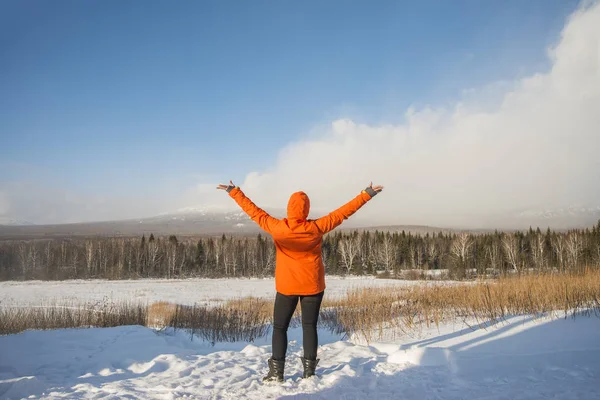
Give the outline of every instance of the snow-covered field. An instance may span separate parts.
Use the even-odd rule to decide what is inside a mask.
[[[329,399],[592,399],[600,399],[600,319],[595,317],[579,317],[575,319],[533,320],[527,317],[513,317],[500,326],[474,329],[449,325],[421,332],[419,337],[407,337],[394,343],[355,344],[325,332],[320,333],[318,377],[301,380],[301,331],[296,329],[290,333],[290,345],[286,367],[286,381],[282,384],[262,384],[261,379],[266,372],[266,364],[270,351],[267,338],[253,344],[237,343],[210,345],[190,338],[183,332],[158,333],[148,328],[132,326],[103,329],[80,329],[49,331],[28,331],[21,334],[0,337],[0,399],[34,398],[55,399],[103,398],[110,399],[267,399],[271,398],[292,399],[314,398]]]
[[[125,301],[147,303],[163,301],[186,305],[190,305],[250,296],[272,299],[275,294],[274,278],[268,279],[199,279],[177,280],[143,280],[121,281],[92,280],[50,281],[0,282],[0,305],[41,305],[49,302],[64,303],[76,303],[107,299],[114,301]],[[352,278],[326,277],[326,297],[343,296],[349,288],[363,287],[402,286],[421,284],[435,285],[441,283],[429,281],[425,282],[378,279],[371,277]]]
[[[409,399],[600,399],[600,318],[580,316],[574,319],[555,319],[518,316],[495,326],[478,326],[474,321],[447,323],[439,328],[429,328],[402,335],[398,332],[385,332],[389,340],[367,344],[355,338],[343,338],[324,330],[320,331],[318,378],[301,379],[301,328],[291,329],[289,336],[290,342],[285,383],[264,385],[261,380],[267,369],[266,362],[270,354],[270,334],[252,343],[206,343],[182,331],[157,331],[139,326],[45,331],[32,331],[0,337],[0,399],[78,399],[82,398],[133,399],[265,399],[272,398],[295,399],[312,398],[335,399],[394,398]],[[160,300],[183,304],[207,303],[248,296],[274,298],[274,279],[198,279],[192,280],[88,281],[46,282],[0,282],[0,305],[36,305],[109,299],[151,303]],[[382,286],[433,285],[445,283],[353,278],[327,277],[327,296],[342,296],[349,288]]]

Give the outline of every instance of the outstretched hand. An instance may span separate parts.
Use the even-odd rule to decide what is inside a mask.
[[[217,187],[217,189],[222,190],[226,190],[231,186],[235,186],[231,180],[230,179],[229,185],[221,184],[220,183]]]
[[[372,181],[369,186],[369,187],[377,193],[381,192],[384,188],[382,185],[378,185],[374,186],[373,185]]]

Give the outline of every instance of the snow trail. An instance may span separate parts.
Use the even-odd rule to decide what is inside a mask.
[[[21,334],[0,337],[0,398],[85,399],[89,398],[128,399],[301,399],[305,398],[340,399],[388,398],[417,399],[541,399],[545,398],[578,399],[600,398],[600,343],[597,339],[600,328],[600,318],[579,316],[575,319],[533,319],[529,317],[514,317],[497,326],[472,330],[463,325],[449,324],[424,330],[415,337],[368,344],[344,340],[326,331],[320,331],[318,377],[305,380],[301,379],[301,329],[292,329],[285,374],[287,380],[282,384],[262,384],[261,379],[267,370],[266,361],[270,354],[269,337],[262,338],[252,344],[239,342],[211,344],[190,338],[185,332],[159,332],[136,326],[100,329],[72,329],[48,331],[28,331]]]

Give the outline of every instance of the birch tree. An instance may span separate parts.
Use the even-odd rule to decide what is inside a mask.
[[[346,273],[349,274],[354,264],[354,261],[359,251],[359,242],[356,237],[352,236],[341,239],[339,242],[338,249],[344,265],[346,269]]]
[[[469,234],[464,232],[456,236],[456,237],[452,243],[451,248],[451,252],[454,257],[459,261],[462,266],[466,266],[466,263],[470,256],[470,252],[473,242]]]
[[[555,235],[552,240],[552,246],[554,250],[555,255],[557,259],[560,272],[565,270],[565,259],[566,243],[565,239],[563,235]]]
[[[569,233],[566,239],[566,248],[569,266],[571,268],[575,268],[579,265],[579,261],[583,248],[583,242],[582,237],[580,233],[576,231]]]
[[[505,234],[502,240],[503,247],[506,259],[508,263],[512,268],[516,272],[518,272],[518,245],[516,236],[513,234]]]
[[[394,266],[395,260],[395,250],[391,236],[388,234],[386,234],[383,239],[381,244],[379,245],[378,258],[380,263],[384,268],[385,272],[390,272]]]

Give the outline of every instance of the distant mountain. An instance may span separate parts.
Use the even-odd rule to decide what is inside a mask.
[[[259,233],[259,228],[241,211],[180,210],[173,213],[168,213],[148,218],[113,221],[94,222],[25,226],[16,226],[0,225],[0,238],[8,239],[54,237],[83,236],[128,236],[154,233],[160,235],[174,234],[179,235],[206,235],[226,233],[231,234],[240,234]]]
[[[135,236],[144,234],[167,235],[171,234],[180,235],[253,235],[262,231],[242,210],[218,207],[200,206],[182,209],[148,218],[115,221],[46,225],[34,225],[8,218],[0,219],[0,239],[38,238],[80,236]],[[463,229],[463,227],[449,227],[441,228],[433,226],[407,225],[370,225],[359,218],[352,218],[339,227],[343,230],[408,232],[420,234],[465,230],[483,232],[495,229],[502,230],[525,229],[532,227],[559,229],[591,227],[597,223],[600,218],[600,207],[588,207],[575,206],[564,208],[517,211],[509,215],[490,215],[488,220],[483,223],[480,229]],[[269,213],[278,218],[285,217],[285,209],[267,209]],[[326,213],[315,211],[311,213],[311,217],[316,218]]]
[[[544,219],[550,219],[566,217],[586,217],[590,216],[593,217],[600,216],[600,206],[591,207],[581,206],[572,206],[564,208],[549,209],[535,210],[529,210],[521,212],[519,216],[526,217],[532,217]]]
[[[217,207],[200,206],[187,208],[147,218],[115,221],[27,226],[0,226],[0,238],[5,239],[61,237],[78,236],[130,236],[154,233],[156,235],[219,235],[223,234],[242,235],[258,234],[262,230],[245,213],[238,209],[233,210]],[[358,229],[403,231],[416,233],[439,232],[441,228],[410,226],[380,227],[376,228],[364,227],[358,219],[345,221],[341,228],[345,230]],[[287,212],[282,209],[266,209],[270,214],[277,218],[284,218]],[[316,211],[310,215],[315,219],[324,214]]]
[[[0,225],[9,226],[29,226],[34,225],[33,223],[26,221],[5,217],[0,216]]]
[[[517,219],[527,223],[532,226],[547,227],[559,227],[563,229],[587,227],[590,227],[596,224],[600,218],[600,206],[589,206],[573,205],[568,207],[531,210],[526,210],[517,214]]]
[[[398,233],[405,232],[406,234],[410,233],[414,235],[436,234],[442,232],[446,234],[459,231],[456,229],[452,229],[432,226],[418,225],[388,225],[366,226],[352,226],[344,224],[339,228],[343,231],[373,232],[377,231],[382,232]]]

